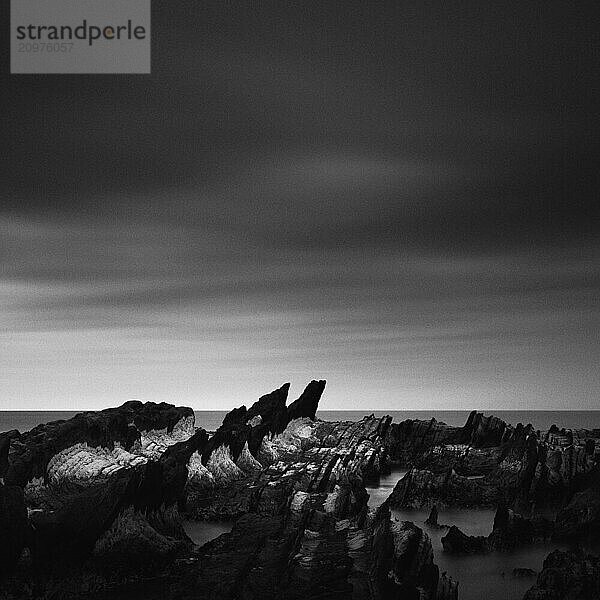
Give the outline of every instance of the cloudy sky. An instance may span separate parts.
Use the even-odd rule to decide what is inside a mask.
[[[388,3],[312,3],[193,1],[153,2],[153,75],[9,76],[8,55],[2,55],[0,134],[0,409],[78,409],[104,407],[135,398],[191,405],[198,409],[230,409],[291,380],[294,397],[311,377],[328,379],[322,409],[545,409],[597,407],[600,390],[600,244],[597,234],[599,87],[598,30],[585,4],[469,2],[437,4],[420,0]]]

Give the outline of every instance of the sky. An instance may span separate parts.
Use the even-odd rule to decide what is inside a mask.
[[[403,2],[291,3],[285,2],[153,1],[152,75],[9,75],[9,58],[3,42],[0,80],[0,410],[90,409],[116,405],[133,398],[222,410],[246,404],[289,380],[293,399],[311,379],[328,379],[322,409],[597,409],[600,392],[600,247],[598,220],[599,33],[592,15],[593,3]]]

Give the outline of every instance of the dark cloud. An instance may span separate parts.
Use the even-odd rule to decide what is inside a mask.
[[[246,401],[286,379],[330,378],[330,407],[444,407],[593,406],[600,387],[594,363],[600,353],[597,340],[600,249],[593,220],[598,184],[598,74],[597,31],[585,5],[469,3],[453,7],[421,2],[382,3],[313,4],[186,2],[153,5],[153,74],[149,76],[9,76],[5,58],[0,90],[4,159],[0,164],[1,356],[7,407],[110,405],[131,396],[224,407]]]

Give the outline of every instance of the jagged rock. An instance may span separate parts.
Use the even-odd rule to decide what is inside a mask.
[[[541,517],[537,517],[530,519],[521,516],[515,513],[505,505],[501,504],[497,510],[494,521],[493,530],[487,539],[489,547],[494,550],[507,551],[511,551],[518,547],[536,542],[549,540],[553,536],[554,523]]]
[[[224,417],[223,424],[217,430],[204,450],[202,456],[204,464],[208,464],[212,453],[221,447],[225,446],[229,448],[231,457],[235,462],[247,443],[252,455],[257,456],[264,435],[278,433],[284,430],[288,422],[286,404],[287,396],[290,384],[287,383],[269,394],[263,396],[249,409],[243,406],[233,410]],[[256,418],[260,416],[260,424]]]
[[[60,484],[65,481],[84,484],[108,478],[117,471],[127,467],[146,463],[148,459],[142,456],[136,456],[117,446],[111,451],[101,447],[91,448],[85,443],[78,443],[54,455],[48,463],[47,472],[47,478],[51,484]]]
[[[29,531],[29,525],[27,519],[27,511],[24,501],[22,489],[16,486],[6,486],[0,483],[0,576],[11,572],[16,565],[26,544]]]
[[[244,473],[249,474],[262,469],[261,463],[253,457],[249,450],[247,442],[244,446],[240,455],[236,462],[236,464]]]
[[[431,527],[439,527],[438,520],[438,512],[437,508],[434,504],[431,509],[430,514],[425,523]]]
[[[188,462],[188,480],[187,484],[199,488],[212,488],[214,485],[214,478],[212,474],[202,462],[200,454],[196,451],[195,451]]]
[[[249,410],[242,408],[230,412],[211,441],[202,429],[191,436],[186,415],[174,423],[170,432],[162,427],[138,430],[135,420],[127,424],[129,440],[113,439],[111,444],[99,443],[90,436],[55,445],[42,474],[26,480],[28,496],[44,509],[32,511],[32,558],[45,596],[85,598],[90,573],[94,572],[95,587],[131,597],[141,593],[143,577],[152,576],[166,584],[143,587],[143,596],[149,600],[219,599],[237,597],[260,597],[266,600],[351,597],[355,600],[420,597],[424,600],[456,600],[456,585],[445,577],[439,578],[428,537],[413,524],[392,524],[387,506],[369,513],[364,481],[384,469],[387,461],[385,441],[392,419],[369,416],[357,422],[325,422],[312,420],[324,382],[312,382],[298,401],[285,408],[286,386],[262,398]],[[232,531],[195,550],[182,532],[178,509],[184,507],[196,517],[238,518]],[[60,593],[50,579],[60,577]]]
[[[134,500],[137,483],[135,470],[119,472],[107,482],[97,483],[75,491],[69,495],[66,489],[60,498],[61,505],[54,510],[38,510],[31,513],[32,534],[31,549],[36,569],[41,572],[60,571],[65,568],[83,563],[91,552],[97,540],[112,524],[119,513]]]
[[[441,539],[445,551],[456,554],[473,554],[491,551],[512,551],[516,548],[536,542],[549,540],[553,532],[553,523],[539,517],[528,519],[516,514],[502,503],[498,508],[496,513],[492,532],[487,537],[479,536],[468,536],[455,526],[451,528],[446,536]]]
[[[391,423],[385,437],[385,446],[389,457],[392,462],[405,466],[412,466],[416,458],[422,455],[429,449],[446,444],[460,429],[452,427],[432,419],[428,421],[414,420],[406,420],[399,423]]]
[[[594,536],[600,532],[600,467],[595,467],[588,475],[579,481],[573,495],[568,502],[559,512],[556,518],[555,535],[559,538],[568,538]]]
[[[464,477],[459,475],[453,470],[440,473],[413,469],[406,474],[396,485],[387,501],[392,508],[427,508],[435,505],[445,507],[492,507],[499,501],[499,491],[483,480]]]
[[[212,453],[221,446],[229,447],[233,460],[236,462],[246,444],[253,457],[257,457],[262,447],[262,443],[265,436],[271,437],[283,433],[290,421],[305,417],[314,420],[319,401],[325,386],[325,381],[311,381],[300,397],[287,408],[286,403],[290,384],[286,383],[269,394],[263,396],[247,410],[245,406],[235,409],[226,415],[222,425],[215,433],[203,453],[203,462],[207,465]]]
[[[465,534],[456,526],[452,526],[444,537],[440,538],[445,552],[453,554],[478,554],[488,552],[490,549],[487,538],[480,536],[469,536]]]
[[[472,411],[469,416],[465,425],[462,429],[459,436],[461,442],[477,448],[499,447],[509,426],[502,420],[493,416],[486,416],[476,411]]]
[[[130,401],[117,408],[106,409],[102,411],[81,413],[66,421],[56,421],[40,426],[11,439],[8,460],[3,476],[7,484],[24,486],[35,477],[46,477],[49,462],[59,453],[78,444],[86,444],[91,448],[103,448],[112,451],[117,443],[124,450],[130,450],[134,444],[141,442],[142,433],[157,430],[168,432],[185,430],[191,437],[193,430],[194,413],[191,408],[177,407],[163,403],[157,404],[149,402]],[[173,443],[182,440],[174,438]]]
[[[400,594],[416,590],[426,598],[436,599],[439,572],[433,561],[433,551],[430,539],[425,532],[409,521],[398,522],[394,522],[391,528],[394,545],[393,575],[400,588]]]
[[[566,552],[555,550],[545,559],[542,570],[538,576],[537,582],[525,595],[523,600],[597,600],[600,596],[600,559],[596,556],[579,552]]]
[[[312,380],[307,386],[299,398],[290,404],[287,409],[287,417],[289,421],[305,417],[315,420],[319,402],[324,390],[326,384],[326,380]]]
[[[258,454],[258,458],[262,465],[270,465],[278,461],[280,456],[274,443],[266,437],[264,437],[261,443]]]
[[[4,483],[4,477],[8,469],[9,464],[8,459],[11,440],[20,438],[20,434],[18,430],[12,430],[0,433],[0,483]]]
[[[320,442],[315,434],[317,425],[314,421],[307,417],[291,420],[283,432],[275,436],[270,440],[269,449],[264,451],[271,455],[274,450],[277,456],[283,452],[296,452],[316,445]]]
[[[218,447],[212,452],[208,461],[207,467],[213,477],[216,484],[223,486],[229,483],[244,478],[244,473],[235,463],[232,457],[230,448],[224,445]]]
[[[110,527],[96,542],[93,549],[93,559],[96,567],[104,571],[108,571],[111,575],[133,573],[139,575],[143,573],[152,573],[153,570],[162,568],[180,552],[184,550],[186,545],[184,541],[161,533],[150,524],[144,515],[130,507],[118,515]]]
[[[459,583],[455,581],[445,572],[439,577],[436,600],[459,600]]]

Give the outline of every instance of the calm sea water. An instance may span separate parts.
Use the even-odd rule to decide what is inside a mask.
[[[574,428],[600,429],[600,411],[494,411],[493,414],[514,425],[518,423],[531,424],[537,429],[546,430],[555,424],[561,427]],[[421,419],[428,420],[432,418],[454,426],[462,426],[466,421],[470,411],[330,411],[324,410],[317,413],[318,418],[329,421],[346,420],[354,421],[359,420],[371,412],[378,416],[391,415],[396,423],[406,419]],[[78,411],[0,411],[0,432],[15,429],[24,432],[40,424],[61,419],[68,419],[75,415]],[[214,431],[220,426],[227,411],[195,411],[196,419],[196,425],[210,431]],[[484,413],[491,414],[488,410]]]

